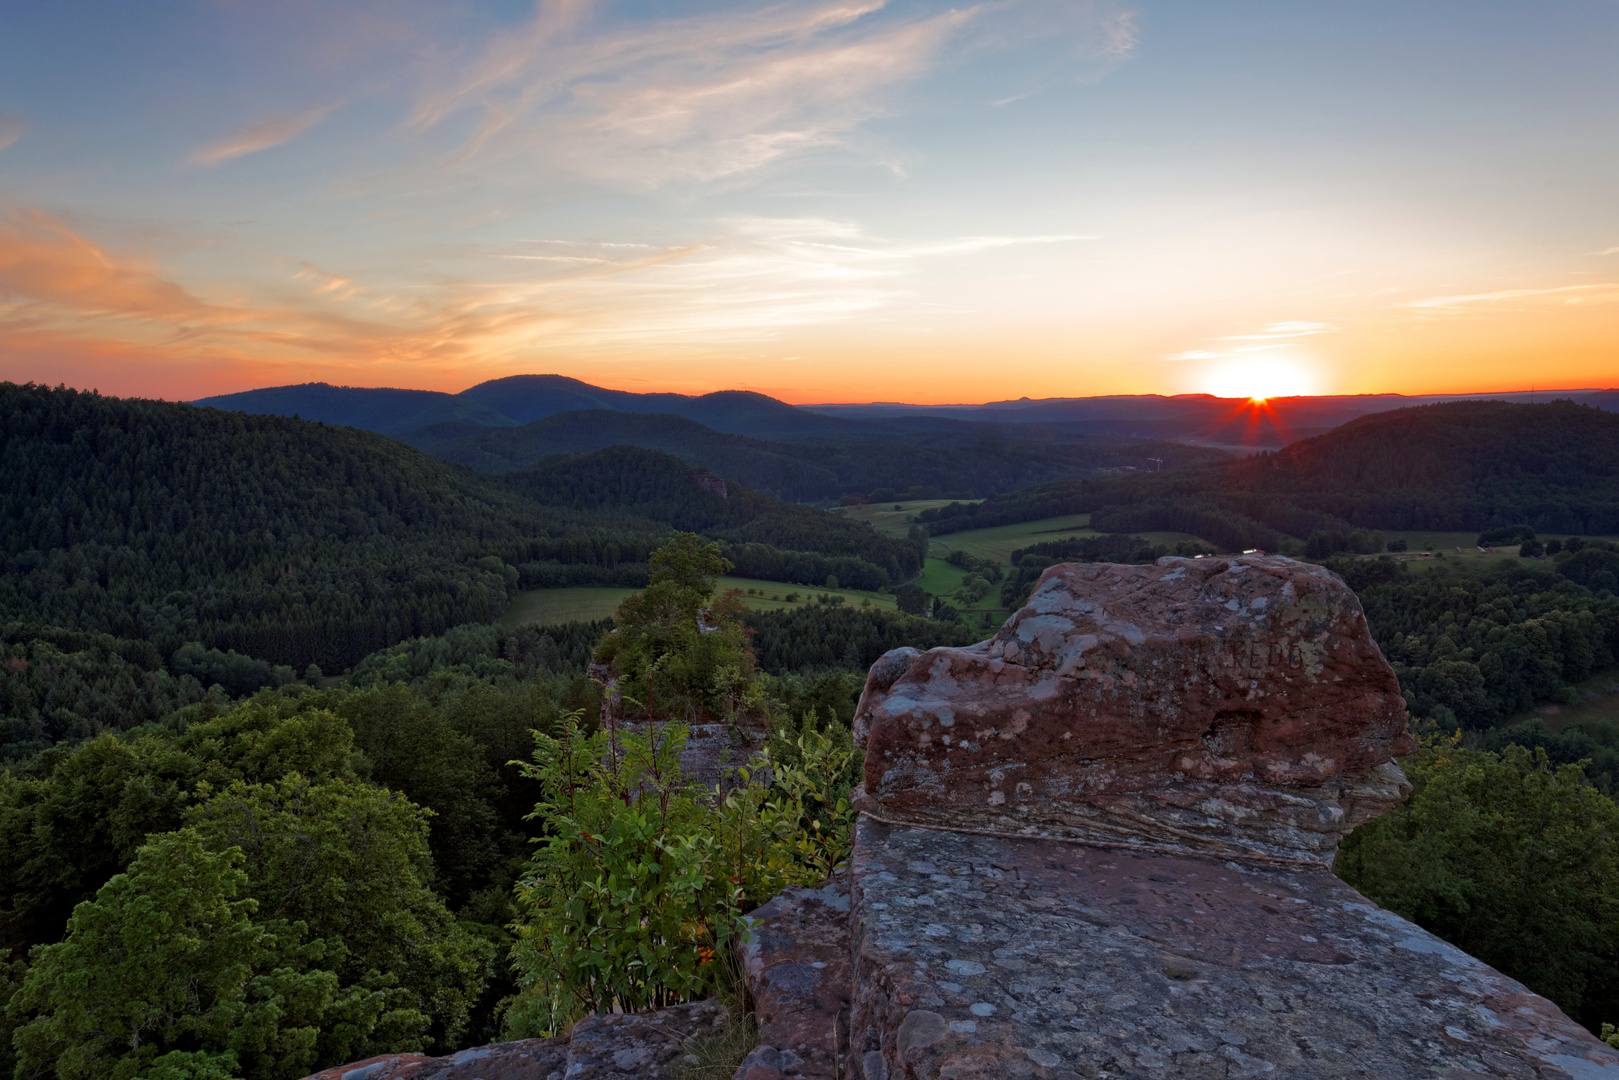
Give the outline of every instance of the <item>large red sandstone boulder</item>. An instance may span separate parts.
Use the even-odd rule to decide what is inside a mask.
[[[1371,638],[1359,602],[1339,578],[1323,568],[1279,557],[1247,556],[1229,559],[1161,559],[1157,565],[1063,564],[1046,571],[1025,606],[991,640],[969,647],[895,651],[874,664],[856,715],[856,736],[867,752],[862,809],[889,820],[1181,850],[1241,853],[1329,864],[1341,835],[1407,797],[1409,785],[1391,758],[1414,750],[1396,677]]]

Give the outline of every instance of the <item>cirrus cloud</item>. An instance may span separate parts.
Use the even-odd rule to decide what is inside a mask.
[[[16,143],[26,133],[27,125],[23,118],[12,114],[0,113],[0,151]]]
[[[215,166],[229,160],[270,149],[288,142],[318,124],[337,108],[340,103],[330,103],[295,114],[271,118],[248,125],[230,137],[199,149],[190,155],[189,162],[196,165]]]
[[[450,168],[513,158],[633,187],[655,187],[668,182],[726,180],[808,153],[857,147],[856,129],[895,111],[894,92],[936,69],[949,55],[1018,47],[1055,38],[1080,42],[1064,56],[1071,68],[1080,52],[1103,59],[1107,70],[1132,56],[1137,38],[1132,13],[1112,2],[992,0],[952,9],[890,11],[884,0],[837,0],[812,4],[787,4],[671,19],[630,28],[597,25],[595,4],[574,0],[542,0],[531,23],[495,38],[478,59],[450,67],[416,106],[411,124],[422,133],[451,127],[451,119],[468,113],[471,130],[456,135],[444,165]],[[859,148],[897,170],[890,156],[866,143]]]

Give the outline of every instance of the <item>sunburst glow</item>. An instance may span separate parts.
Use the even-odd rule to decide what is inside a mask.
[[[1314,394],[1319,392],[1319,379],[1309,365],[1296,359],[1257,357],[1242,357],[1229,360],[1212,368],[1204,380],[1208,392],[1220,397],[1249,399],[1261,402],[1271,398]]]

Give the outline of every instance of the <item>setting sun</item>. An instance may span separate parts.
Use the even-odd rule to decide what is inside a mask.
[[[1204,380],[1206,391],[1220,397],[1249,399],[1262,402],[1270,398],[1317,394],[1320,389],[1317,374],[1301,361],[1272,358],[1251,357],[1233,359],[1213,368]]]

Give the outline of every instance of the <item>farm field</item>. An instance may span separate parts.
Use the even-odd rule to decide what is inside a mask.
[[[931,557],[926,560],[922,575],[913,582],[925,591],[936,596],[947,596],[955,591],[966,577],[968,572],[939,558]]]
[[[835,511],[853,520],[869,522],[880,534],[893,537],[905,537],[914,523],[910,519],[921,511],[941,507],[958,500],[935,499],[846,506]]]
[[[625,587],[599,586],[533,590],[519,593],[499,621],[503,625],[550,624],[578,620],[594,620],[612,615],[625,598],[639,590]],[[847,604],[897,610],[894,596],[849,589],[830,590],[786,583],[727,576],[719,579],[719,590],[741,589],[744,604],[749,610],[768,611],[802,606],[813,598],[824,595],[841,596]],[[788,595],[797,595],[797,601],[785,600]]]
[[[955,550],[962,550],[979,557],[1007,563],[1013,550],[1038,542],[1078,535],[1098,535],[1089,528],[1090,514],[1079,514],[952,533],[932,539],[929,555],[944,556]]]
[[[1036,543],[1076,536],[1093,536],[1101,534],[1089,528],[1089,514],[1080,514],[948,534],[935,538],[930,545],[930,554],[942,557],[954,550],[963,550],[971,554],[1008,564],[1012,552]],[[1133,533],[1156,544],[1172,545],[1181,541],[1193,541],[1209,547],[1215,546],[1189,533],[1162,531]]]
[[[1499,545],[1488,551],[1480,551],[1477,546],[1478,532],[1403,531],[1383,530],[1382,534],[1385,542],[1403,538],[1409,547],[1406,553],[1393,553],[1397,560],[1410,563],[1413,571],[1419,572],[1437,566],[1459,563],[1472,568],[1481,568],[1487,564],[1504,560],[1511,562],[1517,562],[1519,545]],[[1538,538],[1543,541],[1554,539],[1566,541],[1569,536],[1556,534],[1541,534]],[[1434,558],[1422,558],[1420,553],[1434,551]],[[1550,566],[1551,559],[1537,560]],[[1619,539],[1615,537],[1598,537],[1607,540]],[[1361,558],[1377,558],[1377,555],[1368,555]]]

